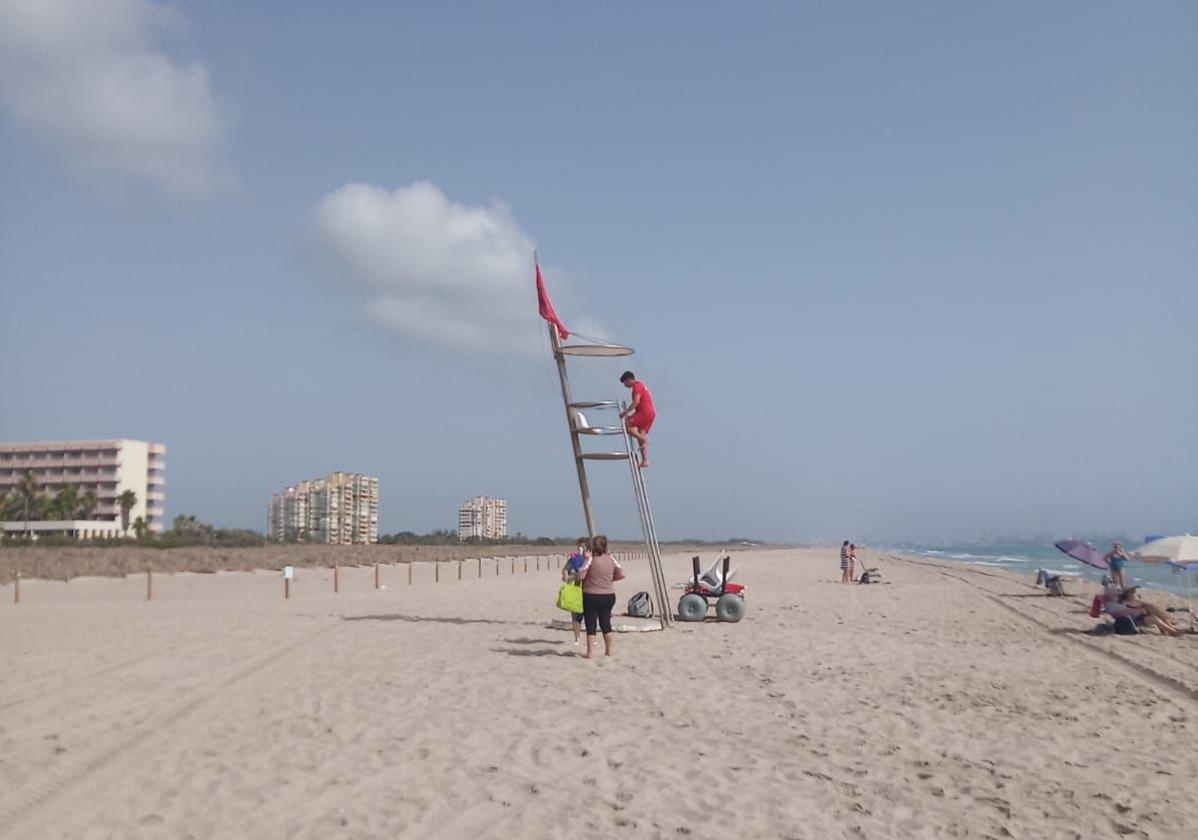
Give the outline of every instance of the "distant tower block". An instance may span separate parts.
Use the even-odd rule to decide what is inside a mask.
[[[458,537],[461,542],[471,538],[493,540],[506,539],[508,535],[507,512],[507,500],[478,496],[466,501],[459,510]]]

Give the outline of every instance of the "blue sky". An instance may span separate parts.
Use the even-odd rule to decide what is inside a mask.
[[[653,389],[660,411],[649,487],[662,536],[750,534],[772,539],[964,539],[991,534],[1198,529],[1198,96],[1198,9],[1187,3],[835,4],[354,4],[229,4],[0,0],[0,352],[6,363],[0,439],[135,437],[168,444],[168,516],[185,511],[224,525],[260,528],[271,491],[338,468],[380,475],[383,531],[450,527],[460,501],[479,492],[508,498],[513,529],[568,535],[582,528],[565,426],[533,294],[530,250],[537,247],[562,318],[637,347],[631,364]],[[598,466],[594,475],[602,530],[635,533],[625,469]],[[578,364],[580,396],[618,396],[619,363]]]

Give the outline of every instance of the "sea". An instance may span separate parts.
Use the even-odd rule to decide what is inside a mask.
[[[1028,583],[1034,583],[1038,571],[1042,569],[1050,574],[1068,576],[1099,582],[1106,573],[1073,560],[1052,546],[1012,546],[988,545],[983,547],[975,546],[937,546],[933,548],[916,546],[892,546],[895,553],[926,557],[976,566],[990,567],[1027,576]],[[1125,569],[1125,576],[1129,584],[1183,595],[1187,594],[1187,584],[1191,595],[1198,595],[1198,572],[1183,571],[1167,564],[1148,563],[1132,560]]]

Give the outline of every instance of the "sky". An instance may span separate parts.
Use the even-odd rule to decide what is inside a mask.
[[[380,476],[382,532],[455,527],[458,504],[479,493],[507,498],[512,530],[565,536],[584,530],[559,389],[534,297],[533,251],[566,326],[637,348],[632,359],[571,362],[577,398],[616,399],[626,365],[651,386],[659,411],[647,484],[661,537],[958,541],[1002,534],[1198,531],[1198,5],[1187,3],[696,3],[222,4],[141,0],[0,0],[0,441],[133,437],[167,444],[167,513],[262,531],[268,497],[285,485],[340,469]],[[628,537],[638,532],[626,466],[596,463],[591,472],[600,531]]]

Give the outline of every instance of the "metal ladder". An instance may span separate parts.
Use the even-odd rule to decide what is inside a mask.
[[[657,536],[644,478],[644,471],[637,466],[631,437],[625,430],[623,435],[636,499],[654,587],[657,610],[663,630],[672,625],[672,616],[668,585],[665,578]],[[620,405],[621,411],[627,410],[627,405],[621,400]]]

